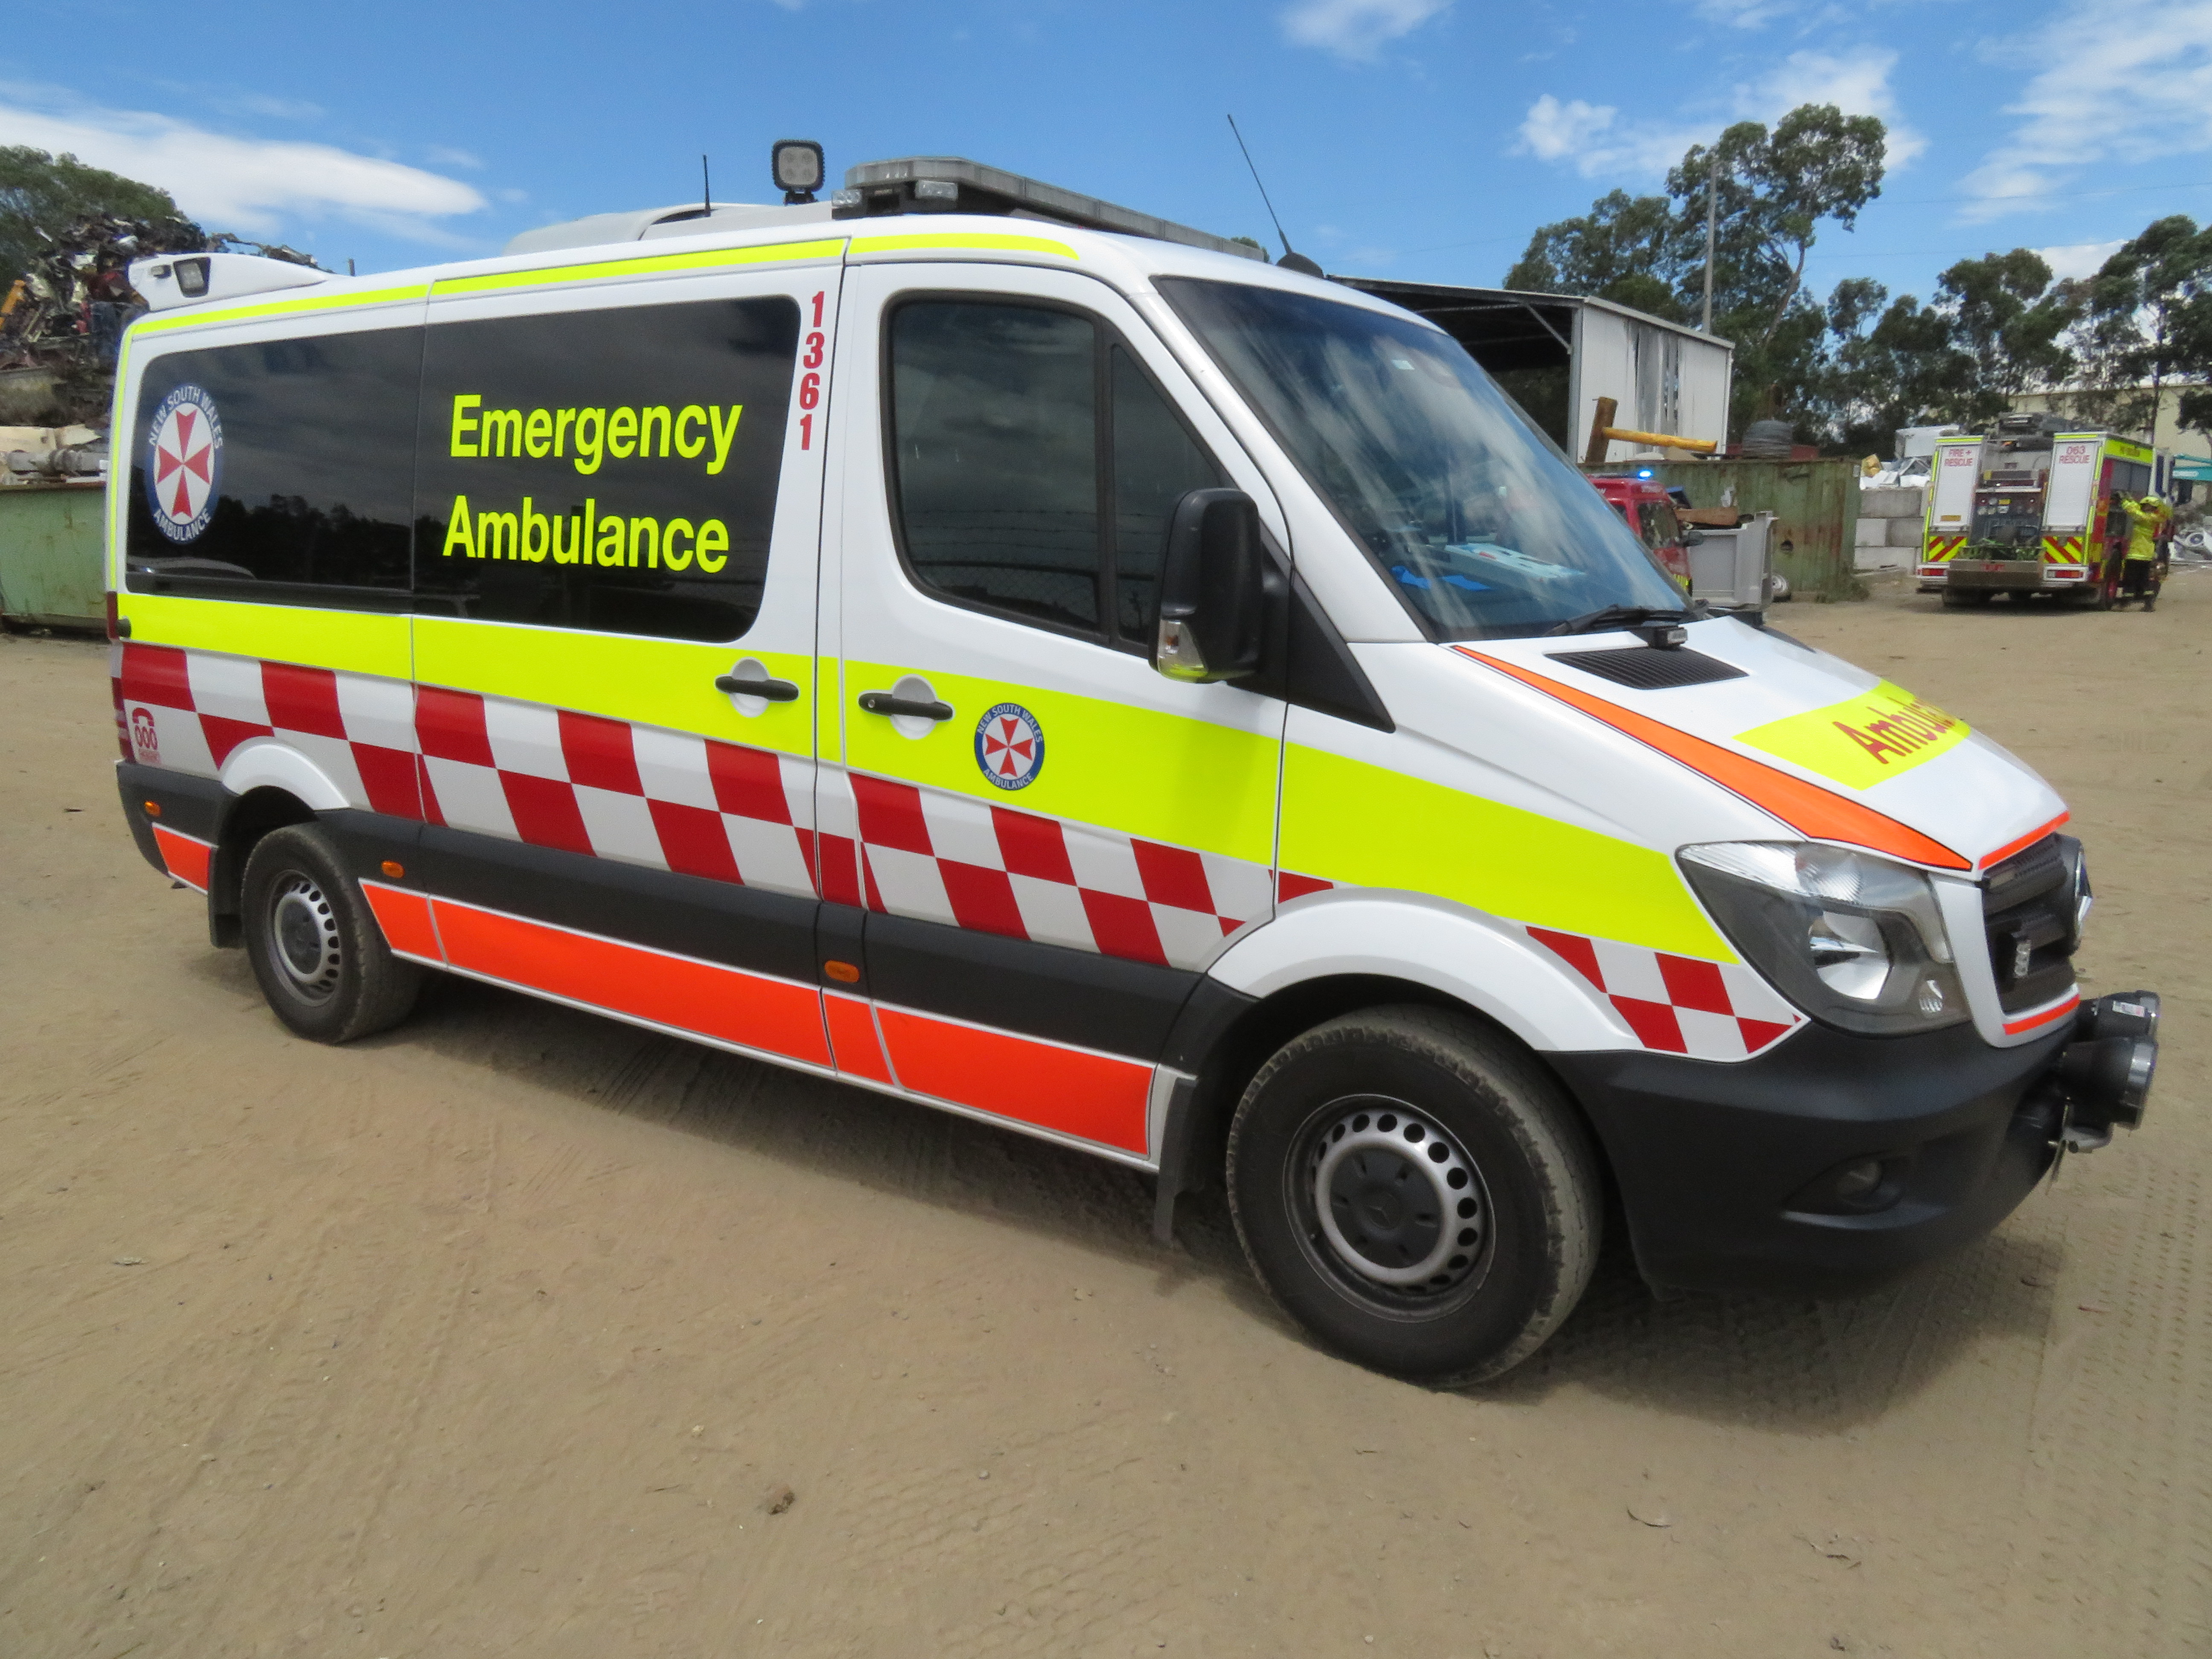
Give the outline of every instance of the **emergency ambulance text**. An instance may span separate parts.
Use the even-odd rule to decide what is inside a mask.
[[[694,522],[682,518],[599,516],[595,499],[586,499],[580,511],[549,514],[536,510],[533,496],[522,496],[520,513],[480,509],[472,515],[466,495],[455,497],[442,550],[443,556],[556,562],[611,568],[645,568],[681,571],[693,568],[712,576],[726,567],[730,544],[727,526],[717,518]]]
[[[669,458],[699,459],[713,449],[704,470],[710,477],[723,472],[742,413],[742,404],[721,408],[689,404],[672,412],[671,407],[486,409],[481,394],[455,394],[453,399],[449,453],[457,459],[569,458],[578,474],[594,474],[607,458],[621,460]]]
[[[1886,766],[1893,755],[1902,757],[1941,739],[1962,722],[1930,704],[1917,699],[1897,708],[1892,714],[1862,728],[1839,720],[1833,722],[1835,727],[1867,752],[1875,762]]]

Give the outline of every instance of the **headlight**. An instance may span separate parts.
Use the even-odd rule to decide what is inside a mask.
[[[1686,876],[1733,944],[1785,997],[1817,1019],[1853,1032],[1887,1035],[1933,1029],[1964,1021],[1969,1015],[1935,889],[1924,872],[1877,857],[1817,842],[1708,843],[1683,848],[1680,856]]]

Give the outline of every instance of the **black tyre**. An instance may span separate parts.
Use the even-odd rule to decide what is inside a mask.
[[[1587,1285],[1599,1248],[1602,1206],[1595,1154],[1579,1118],[1554,1081],[1520,1049],[1468,1018],[1426,1007],[1391,1007],[1341,1017],[1307,1031],[1276,1053],[1252,1079],[1237,1110],[1229,1139],[1227,1185],[1237,1230],[1254,1269],[1279,1305],[1328,1346],[1375,1369],[1437,1387],[1495,1378],[1529,1356],[1568,1316]]]
[[[294,825],[271,831],[256,844],[246,863],[242,883],[243,941],[255,975],[272,1010],[295,1034],[327,1043],[345,1042],[388,1028],[404,1018],[413,1006],[423,977],[420,968],[393,957],[356,884],[346,874],[327,834],[314,825]]]

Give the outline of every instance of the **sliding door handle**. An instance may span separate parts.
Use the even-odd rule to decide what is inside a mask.
[[[800,694],[799,686],[792,682],[773,678],[755,680],[741,678],[730,674],[718,676],[714,683],[716,690],[729,695],[757,697],[772,702],[796,702]]]
[[[860,694],[857,703],[864,711],[885,716],[915,718],[940,722],[953,717],[956,712],[951,706],[940,701],[902,697],[889,692],[871,691]]]

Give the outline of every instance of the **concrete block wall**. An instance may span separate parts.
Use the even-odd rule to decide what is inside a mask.
[[[1854,533],[1854,566],[1860,571],[1904,568],[1916,563],[1923,531],[1924,491],[1918,488],[1861,489]]]

